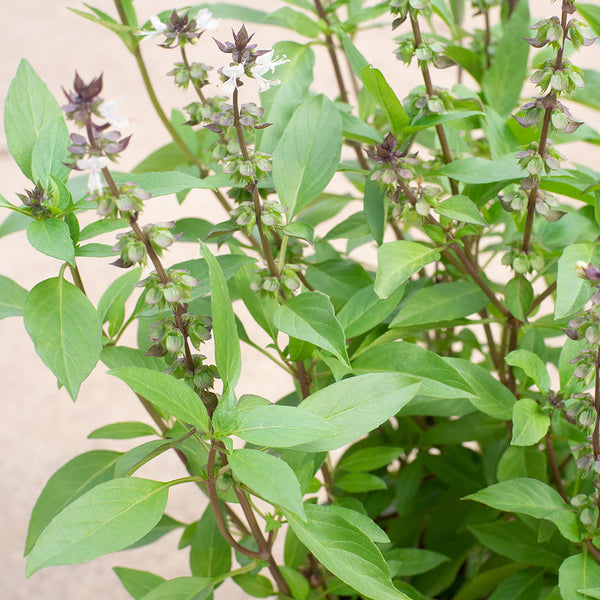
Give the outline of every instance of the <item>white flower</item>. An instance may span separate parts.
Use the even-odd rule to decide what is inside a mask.
[[[149,30],[143,30],[139,33],[143,38],[145,40],[151,39],[163,33],[167,30],[167,24],[163,23],[156,15],[149,17],[153,28]]]
[[[198,31],[202,31],[216,29],[220,23],[220,19],[213,19],[211,11],[206,8],[202,8],[198,13],[195,18]]]
[[[243,65],[239,64],[232,64],[222,68],[220,72],[225,76],[229,78],[220,85],[224,93],[228,95],[232,94],[237,87],[237,80],[242,77],[245,73]]]
[[[261,77],[269,71],[274,72],[275,67],[290,61],[285,56],[273,59],[273,49],[270,49],[270,51],[257,57],[255,62],[250,69],[252,75],[258,82],[260,91],[267,91],[271,85],[280,85],[280,80],[269,80]]]
[[[76,164],[78,168],[84,170],[89,168],[88,185],[88,191],[91,193],[97,192],[102,193],[103,186],[101,176],[101,170],[108,165],[108,159],[103,156],[90,156],[89,158],[79,159]]]
[[[116,111],[123,101],[123,97],[115,100],[108,100],[101,103],[98,107],[98,112],[102,118],[106,119],[112,126],[120,128],[128,127],[129,123],[128,119],[124,117],[120,117],[115,114]]]

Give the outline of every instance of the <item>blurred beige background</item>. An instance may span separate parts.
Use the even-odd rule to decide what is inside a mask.
[[[96,448],[127,449],[132,444],[86,439],[87,434],[98,426],[121,420],[148,420],[140,404],[121,382],[105,375],[101,364],[83,385],[76,406],[64,390],[57,390],[55,379],[36,355],[19,318],[0,320],[0,395],[3,410],[2,437],[3,464],[0,503],[0,580],[3,586],[2,597],[13,600],[129,599],[110,567],[117,565],[151,570],[166,578],[188,575],[187,551],[176,552],[179,533],[167,535],[160,543],[132,552],[123,552],[77,566],[45,569],[26,581],[22,554],[30,511],[49,476],[77,454]],[[0,102],[1,106],[21,57],[26,57],[62,104],[61,86],[71,89],[75,68],[86,81],[104,72],[104,99],[124,97],[119,113],[130,118],[133,139],[119,166],[124,169],[131,168],[150,151],[169,141],[145,94],[133,58],[114,34],[69,12],[63,0],[0,0],[0,18],[3,25],[0,41]],[[29,289],[40,280],[57,275],[59,263],[29,249],[23,231],[0,239],[0,272]],[[420,81],[414,70],[409,73],[392,55],[394,45],[389,30],[372,30],[361,35],[358,44],[369,61],[380,67],[401,99]],[[238,393],[257,393],[275,400],[291,390],[291,384],[259,354],[243,346],[243,371]],[[155,199],[143,216],[143,223],[195,215],[216,222],[227,219],[209,192],[196,191],[179,208],[173,198]],[[144,52],[164,109],[181,108],[194,97],[173,87],[166,75],[179,53],[163,49],[153,41],[145,43]],[[206,501],[194,488],[182,486],[171,490],[168,513],[187,523],[200,517]],[[96,303],[116,273],[104,258],[80,260],[84,281],[92,300]],[[30,186],[9,156],[4,135],[0,134],[0,191],[8,200],[16,201],[14,193]],[[163,456],[141,471],[142,476],[167,480],[184,474],[174,455]],[[336,95],[331,67],[322,48],[317,48],[316,88],[332,97]],[[225,63],[208,34],[191,51],[192,58],[218,67]],[[180,1],[137,0],[136,5],[141,21],[162,10],[185,5]],[[574,143],[564,148],[568,156],[598,169],[600,152]],[[291,35],[277,28],[248,26],[250,31],[257,30],[255,41],[263,48]],[[577,57],[577,65],[595,68],[600,57],[598,44]],[[169,263],[199,255],[191,245],[181,245],[166,257]],[[533,1],[533,11],[536,16],[553,15],[560,5],[541,0]],[[216,594],[217,598],[245,597],[234,584],[227,583]],[[286,4],[277,0],[239,2],[269,11]],[[228,40],[231,26],[239,27],[239,23],[223,21],[214,36]],[[452,69],[435,73],[435,81],[441,85],[453,83]],[[574,106],[573,115],[600,123],[599,117]],[[115,14],[111,0],[95,0],[94,5],[111,14]],[[251,333],[259,343],[266,340],[259,332]],[[84,9],[79,0],[67,4]],[[367,260],[372,261],[373,251],[367,249]]]

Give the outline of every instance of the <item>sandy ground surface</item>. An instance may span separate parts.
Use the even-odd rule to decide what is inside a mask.
[[[30,511],[49,476],[75,455],[95,448],[127,449],[131,444],[86,440],[87,433],[100,425],[122,420],[148,420],[141,406],[118,380],[106,376],[104,367],[100,365],[83,385],[75,406],[64,390],[57,390],[55,379],[38,358],[19,318],[0,320],[0,396],[3,408],[2,439],[3,464],[0,503],[0,576],[3,597],[12,600],[64,600],[109,598],[119,600],[130,598],[110,569],[116,565],[152,570],[167,578],[188,575],[187,552],[176,552],[179,534],[170,534],[159,543],[134,552],[123,552],[73,567],[57,567],[41,571],[26,581],[22,554]],[[0,105],[21,58],[26,57],[62,103],[61,86],[71,88],[75,68],[86,81],[103,71],[105,84],[104,98],[125,98],[120,112],[131,119],[134,138],[120,165],[124,168],[132,167],[151,150],[167,142],[169,138],[151,109],[132,58],[115,35],[67,11],[64,0],[0,0],[0,16],[3,27],[0,45]],[[29,249],[22,231],[0,239],[1,272],[29,289],[39,281],[57,275],[58,262]],[[390,34],[377,30],[361,36],[359,44],[368,59],[382,69],[401,98],[420,81],[415,73],[408,74],[391,54],[394,46]],[[275,400],[291,390],[291,383],[279,373],[260,354],[243,347],[243,371],[238,393],[257,393]],[[196,215],[218,223],[227,217],[209,193],[195,192],[180,209],[173,198],[159,198],[144,215],[144,222]],[[176,56],[149,42],[144,51],[162,103],[169,109],[187,104],[193,97],[173,88],[165,75]],[[200,517],[206,502],[195,490],[181,486],[171,491],[168,513],[187,523]],[[116,273],[106,260],[81,260],[81,269],[90,296],[96,303]],[[0,192],[14,202],[14,193],[29,185],[9,156],[5,138],[0,134]],[[183,469],[174,456],[164,456],[141,471],[142,476],[166,480],[183,474]],[[217,66],[225,63],[208,38],[193,50],[193,58]],[[598,168],[599,150],[574,144],[566,148],[568,156]],[[325,59],[317,70],[315,88],[335,97],[332,70]],[[145,0],[136,4],[142,19],[164,9],[182,6],[182,1],[172,5],[158,0]],[[257,28],[256,41],[265,48],[278,40],[282,31],[271,26]],[[598,46],[584,53],[579,65],[597,68],[600,51]],[[225,584],[216,594],[217,598],[245,597],[234,584]],[[545,0],[534,1],[535,15],[551,14],[553,9]],[[190,245],[173,251],[168,258],[173,262],[189,257]],[[275,0],[252,3],[264,10],[275,9],[283,4]],[[229,27],[237,24],[223,20],[217,34],[222,40],[229,35]],[[96,0],[95,5],[107,12],[113,12],[111,0]],[[451,82],[450,70],[434,75],[441,85]],[[590,119],[588,112],[577,109],[575,115]],[[259,331],[252,333],[259,342],[264,340]],[[368,260],[374,255],[371,248],[366,254]],[[83,9],[77,0],[69,4]],[[593,116],[598,127],[598,115]]]

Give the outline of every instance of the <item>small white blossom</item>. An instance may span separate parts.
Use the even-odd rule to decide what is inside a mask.
[[[89,168],[88,185],[88,191],[91,193],[97,192],[102,193],[103,186],[101,176],[101,170],[108,165],[108,159],[103,156],[91,156],[87,158],[79,159],[76,164],[78,168],[84,170]]]
[[[238,86],[237,81],[240,78],[245,75],[244,67],[240,64],[232,64],[222,68],[220,72],[225,76],[229,78],[221,84],[222,92],[228,95],[232,94]]]
[[[220,19],[213,19],[211,11],[206,8],[202,8],[198,13],[195,18],[198,31],[212,30],[217,28],[220,22]]]
[[[285,55],[282,57],[273,58],[273,48],[267,53],[257,57],[255,62],[250,69],[252,75],[258,82],[260,91],[267,91],[271,85],[280,85],[280,80],[269,80],[264,78],[263,75],[270,71],[274,72],[276,66],[289,62]]]
[[[142,30],[140,33],[144,40],[148,40],[153,38],[163,33],[167,30],[167,24],[163,23],[156,15],[150,17],[152,29],[148,30]]]
[[[111,125],[120,128],[124,128],[129,126],[129,122],[127,118],[116,115],[116,111],[123,101],[123,97],[115,100],[108,100],[101,103],[98,107],[98,112],[102,118],[106,119]]]

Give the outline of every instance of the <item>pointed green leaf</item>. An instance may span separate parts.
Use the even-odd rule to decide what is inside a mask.
[[[412,275],[428,264],[439,259],[440,255],[438,250],[417,242],[400,240],[386,243],[378,248],[377,257],[378,266],[375,284],[375,291],[378,296],[383,299],[387,298],[403,283]]]
[[[306,101],[295,111],[277,145],[273,152],[273,182],[282,203],[289,208],[289,218],[293,218],[299,211],[315,199],[327,186],[338,167],[341,154],[342,140],[342,122],[339,112],[331,101],[321,94]]]
[[[374,68],[372,65],[365,65],[361,71],[361,79],[367,89],[369,90],[385,113],[388,119],[392,132],[399,140],[402,139],[402,131],[409,123],[409,119],[401,103],[379,69]]]
[[[329,506],[306,504],[305,509],[308,519],[306,523],[292,515],[287,515],[290,526],[300,540],[329,571],[363,595],[374,600],[409,600],[408,596],[397,590],[392,583],[389,567],[375,544],[357,527],[345,519]]]
[[[276,310],[273,316],[273,322],[278,329],[291,336],[304,341],[312,343],[332,353],[341,361],[349,366],[349,361],[346,349],[346,342],[343,328],[335,316],[333,306],[327,296],[319,292],[305,292],[292,298]]]
[[[587,595],[585,591],[590,588],[596,588],[600,587],[600,567],[591,556],[582,554],[577,554],[567,557],[559,568],[559,586],[561,594],[563,600],[586,600]]]
[[[66,262],[74,266],[75,262],[75,249],[70,234],[68,225],[63,221],[55,219],[32,220],[27,227],[27,238],[29,242],[35,249],[44,254]]]
[[[558,261],[557,287],[554,317],[560,319],[570,316],[582,309],[589,300],[592,292],[589,282],[577,276],[574,266],[580,261],[597,264],[600,255],[600,251],[594,243],[579,243],[567,246],[563,251]]]
[[[414,377],[393,373],[373,373],[349,378],[330,385],[311,395],[299,405],[300,409],[323,417],[340,429],[340,433],[323,440],[299,445],[295,449],[304,451],[317,452],[336,449],[367,433],[392,417],[415,396],[421,385],[420,381]]]
[[[467,223],[483,226],[489,225],[487,221],[483,218],[474,202],[466,196],[462,195],[454,195],[440,203],[434,207],[435,212],[445,217]]]
[[[100,427],[94,430],[88,435],[88,439],[129,439],[151,435],[158,435],[153,427],[145,423],[139,422],[119,422]]]
[[[102,348],[101,335],[101,324],[96,311],[92,304],[80,290],[60,277],[45,280],[35,286],[26,297],[24,308],[24,322],[26,330],[33,342],[37,353],[43,361],[65,387],[72,399],[76,399],[81,384],[87,377],[98,361]]]
[[[22,287],[11,279],[0,274],[0,319],[12,316],[19,316],[23,315],[23,308],[28,291]]]
[[[120,296],[122,302],[128,299],[135,289],[136,285],[139,280],[141,273],[141,268],[137,267],[128,271],[123,275],[119,277],[114,281],[110,285],[103,294],[98,303],[98,312],[101,319],[102,323],[106,322],[108,313],[111,307],[117,300]]]
[[[40,569],[55,565],[77,564],[127,547],[139,540],[155,526],[163,515],[168,496],[168,487],[164,483],[138,478],[126,478],[107,481],[96,486],[75,500],[59,513],[42,532],[34,546],[27,562],[26,573],[28,577]]]
[[[115,369],[127,366],[132,366],[155,370],[161,372],[165,370],[167,366],[166,361],[162,358],[149,356],[145,356],[143,350],[122,346],[116,346],[108,345],[103,348],[101,355],[101,361],[110,369]]]
[[[494,592],[489,598],[489,600],[538,600],[544,581],[544,570],[535,569],[537,570],[528,569],[513,574],[500,584]]]
[[[194,531],[191,539],[190,558],[190,568],[193,576],[212,578],[224,575],[231,570],[232,560],[232,550],[230,545],[223,537],[219,530],[213,510],[209,503],[200,520],[193,525]]]
[[[517,446],[529,446],[538,443],[545,435],[550,425],[550,418],[542,412],[538,403],[529,398],[523,398],[514,404],[513,413],[513,430],[511,444]]]
[[[204,600],[212,595],[213,588],[212,579],[201,577],[180,577],[174,579],[165,581],[154,588],[147,594],[143,596],[141,600]]]
[[[505,296],[507,307],[514,316],[520,320],[525,321],[533,300],[533,289],[529,281],[523,275],[517,275],[507,283],[505,291]]]
[[[247,442],[260,446],[279,448],[286,448],[327,438],[340,433],[340,429],[321,416],[312,414],[295,407],[270,404],[266,406],[257,406],[248,410],[242,410],[239,415],[238,426],[234,434]]]
[[[84,493],[99,484],[113,478],[114,466],[122,453],[104,450],[95,450],[79,455],[72,459],[53,474],[44,487],[32,511],[25,546],[25,555],[28,555],[39,536],[51,520],[69,504]]]
[[[441,564],[451,559],[446,555],[428,550],[415,548],[395,548],[386,553],[385,557],[390,567],[393,577],[403,577],[415,575],[427,572],[435,568]]]
[[[527,376],[532,378],[539,389],[545,394],[549,391],[550,385],[550,378],[545,364],[537,354],[528,350],[519,349],[513,351],[507,355],[505,359],[507,364],[512,366],[521,368],[525,372]]]
[[[496,50],[491,67],[483,74],[482,87],[487,102],[501,117],[507,117],[517,104],[526,74],[529,51],[529,44],[522,39],[532,36],[529,27],[529,2],[517,3],[509,20],[504,23],[501,38],[497,41]]]
[[[256,147],[265,153],[272,153],[281,137],[295,110],[308,95],[310,86],[313,80],[313,72],[315,60],[314,53],[310,46],[287,41],[274,44],[274,56],[280,56],[284,55],[289,59],[289,63],[282,64],[277,69],[277,76],[282,82],[279,86],[272,86],[266,91],[260,94],[261,104],[265,111],[264,117],[265,122],[273,123],[270,127],[256,131]]]
[[[139,600],[149,592],[160,584],[164,582],[164,578],[150,572],[122,567],[113,567],[114,571],[127,591],[135,600]]]
[[[503,420],[511,420],[513,413],[513,407],[516,401],[515,397],[507,388],[491,375],[489,371],[483,367],[466,360],[453,357],[444,358],[445,362],[452,366],[464,379],[470,386],[475,394],[468,399],[480,411],[495,418]]]
[[[480,502],[498,510],[525,514],[538,519],[545,519],[553,522],[567,540],[576,542],[581,540],[576,515],[561,497],[557,491],[541,481],[530,478],[517,478],[498,483],[490,486],[466,497],[468,499]]]
[[[10,85],[5,105],[4,119],[6,138],[10,152],[22,171],[29,179],[33,180],[32,162],[35,150],[39,156],[36,163],[39,167],[39,158],[43,158],[44,165],[50,165],[48,172],[65,181],[70,170],[62,164],[68,160],[68,132],[61,109],[47,87],[24,58],[19,65],[17,72]],[[37,177],[43,176],[37,167]]]
[[[482,310],[488,303],[487,297],[476,284],[466,281],[462,282],[442,283],[420,289],[405,301],[389,327],[405,327],[425,323],[432,323],[451,320],[467,316]]]
[[[470,184],[480,184],[500,182],[522,179],[527,174],[521,169],[515,157],[511,155],[492,161],[477,157],[472,157],[455,160],[439,168],[435,173],[437,175],[445,175],[455,180]]]
[[[307,223],[300,221],[294,221],[278,229],[283,233],[288,236],[304,240],[312,244],[314,239],[314,227]]]
[[[389,464],[403,453],[404,449],[399,447],[377,446],[373,446],[357,450],[343,456],[339,463],[337,464],[336,469],[341,469],[353,472],[361,472],[377,470]]]
[[[114,369],[108,372],[123,381],[134,391],[148,400],[160,409],[173,415],[185,423],[189,423],[203,432],[210,432],[210,425],[207,410],[199,396],[186,384],[181,380],[177,379],[171,375],[148,369],[133,366]]]
[[[211,287],[211,303],[216,365],[225,387],[229,387],[233,390],[238,381],[241,369],[241,357],[239,340],[233,311],[225,278],[222,269],[214,256],[204,243],[200,242],[201,253],[208,264]]]
[[[474,394],[472,389],[458,372],[438,355],[417,345],[406,342],[393,342],[376,346],[366,351],[353,361],[353,373],[395,372],[418,378],[422,383],[418,395],[441,399],[452,398],[472,398]]]
[[[234,450],[228,458],[232,471],[235,477],[264,500],[287,511],[303,521],[307,521],[303,505],[300,487],[297,478],[290,466],[282,460],[270,454],[250,449]]]
[[[266,23],[286,27],[304,36],[311,38],[317,38],[321,33],[321,29],[317,23],[306,14],[287,7],[283,7],[268,14],[265,20]]]

